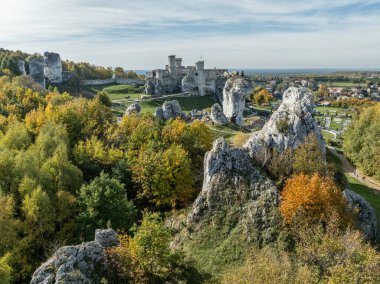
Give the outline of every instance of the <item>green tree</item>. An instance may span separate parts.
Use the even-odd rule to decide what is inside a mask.
[[[358,114],[354,116],[353,121],[344,135],[343,148],[345,155],[367,174],[373,176],[379,180],[380,180],[380,105],[378,104],[374,106],[362,109]]]
[[[307,174],[311,174],[318,173],[324,175],[326,172],[326,167],[327,165],[321,148],[318,142],[316,135],[312,133],[305,139],[304,143],[299,146],[294,152],[293,169],[295,174],[302,173]]]
[[[109,97],[106,92],[101,91],[99,92],[98,92],[95,98],[97,100],[104,105],[108,107],[111,107],[112,106],[112,102],[110,98]]]
[[[132,202],[128,200],[126,190],[123,185],[117,180],[102,173],[100,177],[96,177],[89,185],[83,185],[79,192],[79,205],[80,209],[79,220],[81,225],[80,229],[85,239],[91,239],[96,228],[107,228],[107,222],[110,221],[114,229],[124,230],[128,230],[135,221],[136,209]]]

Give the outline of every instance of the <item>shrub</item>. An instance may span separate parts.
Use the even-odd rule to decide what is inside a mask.
[[[287,118],[283,118],[281,119],[276,122],[276,126],[279,132],[283,134],[287,132],[289,130],[289,126]]]

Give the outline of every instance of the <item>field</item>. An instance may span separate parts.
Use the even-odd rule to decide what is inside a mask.
[[[132,99],[136,99],[140,98],[141,95],[145,95],[142,92],[141,88],[130,85],[110,84],[106,84],[108,85],[101,85],[87,86],[83,87],[85,90],[95,94],[100,91],[107,93],[111,100],[121,100],[125,99],[125,97],[129,96],[131,100]]]
[[[360,84],[352,82],[332,82],[327,84],[329,85],[327,86],[336,87],[352,87],[359,86]]]
[[[375,209],[377,218],[378,226],[378,232],[380,229],[380,191],[375,190],[368,187],[356,179],[352,177],[347,175],[347,178],[351,188],[353,191],[363,196],[371,205],[374,209]]]

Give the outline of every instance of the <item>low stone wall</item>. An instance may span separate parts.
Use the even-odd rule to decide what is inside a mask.
[[[111,78],[107,79],[103,79],[87,80],[83,80],[80,82],[82,86],[95,85],[113,84],[115,83],[120,84],[124,84],[128,85],[131,84],[144,85],[144,80],[140,79],[135,79],[117,78]]]

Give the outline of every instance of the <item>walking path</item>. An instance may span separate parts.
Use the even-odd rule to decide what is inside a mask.
[[[345,172],[352,177],[356,178],[356,179],[365,184],[369,187],[378,190],[380,190],[380,182],[379,182],[368,176],[363,174],[354,166],[350,163],[345,156],[337,152],[335,148],[328,146],[329,150],[342,162],[342,167],[344,171]]]

